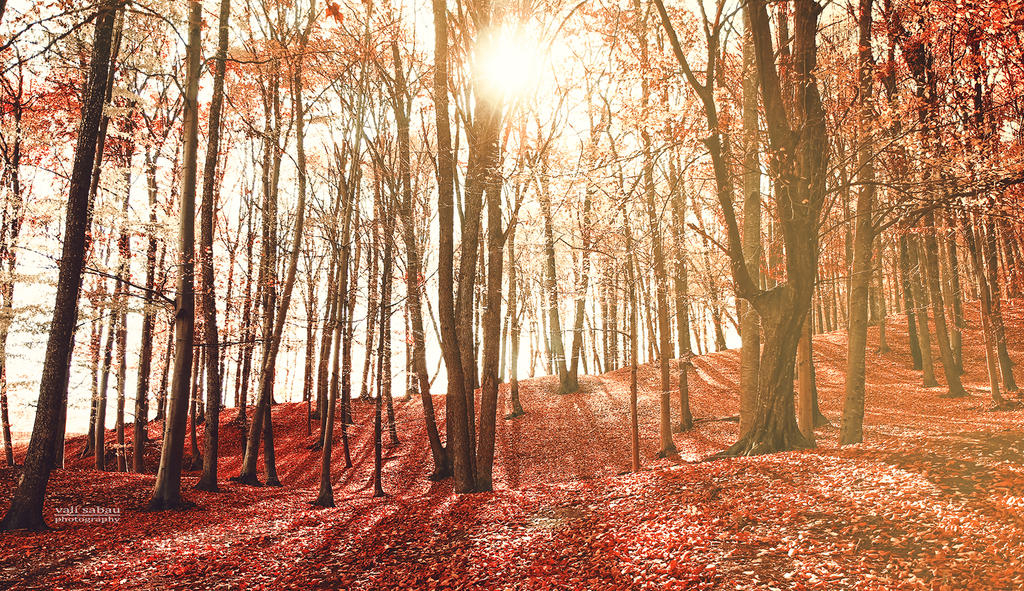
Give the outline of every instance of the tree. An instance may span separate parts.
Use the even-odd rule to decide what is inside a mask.
[[[471,455],[467,397],[455,316],[454,247],[454,156],[451,145],[448,98],[448,18],[445,0],[432,0],[433,20],[435,32],[434,59],[434,82],[433,86],[436,118],[438,203],[439,225],[438,312],[441,334],[441,346],[448,377],[445,411],[448,453],[452,463],[457,492],[471,492],[475,485]]]
[[[854,238],[848,334],[847,351],[846,385],[843,414],[840,430],[840,444],[860,443],[863,438],[862,427],[864,412],[867,331],[868,317],[868,288],[873,274],[872,263],[874,228],[872,216],[875,190],[874,152],[870,126],[875,117],[871,107],[873,73],[871,47],[872,10],[873,0],[860,0],[859,8],[858,71],[860,98],[858,126],[860,138],[858,151],[859,189],[856,216],[856,233]]]
[[[416,237],[413,191],[411,174],[410,135],[410,118],[407,103],[409,97],[405,73],[397,40],[392,40],[392,50],[395,67],[395,115],[398,131],[400,179],[402,191],[400,214],[406,254],[406,287],[412,336],[412,366],[423,407],[424,417],[434,468],[430,476],[431,480],[442,480],[450,475],[449,460],[447,451],[441,441],[436,423],[426,358],[426,344],[421,302],[423,275],[419,244]]]
[[[794,375],[796,350],[810,306],[816,277],[818,224],[825,201],[824,183],[828,159],[827,134],[820,94],[812,72],[816,62],[818,17],[822,8],[813,0],[794,1],[793,62],[794,74],[786,90],[796,97],[790,106],[785,103],[765,3],[756,0],[747,4],[769,143],[769,170],[775,185],[776,217],[785,247],[786,281],[765,291],[748,274],[734,208],[733,186],[714,91],[714,73],[720,33],[724,25],[722,1],[716,5],[715,20],[705,28],[709,55],[705,83],[699,81],[688,62],[662,0],[655,0],[663,25],[687,81],[703,105],[710,135],[705,141],[713,163],[720,205],[727,229],[727,251],[737,295],[748,301],[757,310],[762,322],[764,341],[760,362],[757,403],[751,427],[726,453],[733,455],[752,455],[809,446],[808,440],[798,431],[794,414]]]
[[[207,397],[204,440],[203,473],[195,488],[202,490],[218,491],[217,472],[222,379],[219,360],[220,348],[216,309],[216,294],[213,263],[214,217],[216,208],[214,187],[219,156],[226,62],[230,13],[230,0],[221,0],[219,16],[218,39],[214,77],[214,86],[210,109],[208,141],[204,171],[200,228],[200,263],[202,291],[201,296],[205,341],[202,349],[205,359],[207,386]]]
[[[155,485],[149,505],[151,510],[168,510],[184,505],[181,495],[181,475],[187,412],[189,404],[195,323],[194,278],[194,230],[198,137],[198,92],[200,72],[200,48],[201,5],[198,0],[189,0],[189,27],[184,105],[183,142],[184,146],[181,193],[180,227],[178,251],[179,269],[177,282],[174,318],[175,349],[168,415],[165,425],[160,460]]]
[[[30,529],[39,530],[46,528],[42,513],[46,488],[55,457],[54,444],[65,395],[87,242],[87,234],[91,221],[90,182],[97,149],[99,130],[105,96],[116,12],[122,7],[118,0],[106,0],[97,8],[86,98],[83,108],[70,184],[57,294],[47,347],[34,425],[20,482],[0,526],[4,530]]]

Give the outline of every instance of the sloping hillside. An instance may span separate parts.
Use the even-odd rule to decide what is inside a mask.
[[[340,445],[334,456],[337,509],[310,508],[319,476],[319,452],[308,451],[305,405],[278,405],[273,412],[279,473],[284,489],[251,488],[225,482],[223,493],[188,492],[198,508],[187,512],[143,513],[154,477],[93,472],[91,459],[77,459],[82,439],[68,441],[69,468],[55,473],[46,510],[86,504],[121,509],[117,524],[68,526],[50,533],[0,536],[0,584],[49,588],[238,586],[276,588],[291,584],[322,588],[373,589],[479,588],[483,589],[844,588],[1024,588],[1024,425],[1024,410],[990,411],[977,311],[972,307],[965,343],[967,399],[940,399],[941,389],[923,389],[910,365],[903,319],[894,316],[888,326],[891,354],[869,355],[866,444],[837,450],[835,426],[819,430],[816,451],[700,463],[735,439],[736,423],[719,420],[700,421],[694,430],[674,436],[681,456],[657,461],[657,366],[642,366],[640,412],[644,473],[629,475],[628,369],[583,379],[581,393],[558,396],[553,377],[523,381],[521,393],[526,416],[499,422],[495,493],[453,496],[450,482],[432,483],[424,479],[431,467],[418,400],[397,402],[400,446],[386,448],[385,499],[372,499],[372,404],[354,402],[353,468],[346,471]],[[737,351],[696,357],[690,378],[693,413],[699,419],[721,419],[736,414]],[[846,335],[832,334],[815,338],[815,357],[822,411],[836,424],[841,413]],[[241,437],[231,408],[223,414],[221,479],[238,473]],[[1006,313],[1012,358],[1024,360],[1024,302],[1008,302]],[[0,480],[0,499],[9,500],[15,475],[6,469]],[[443,396],[437,396],[438,416],[443,417]],[[504,387],[499,413],[507,412]]]

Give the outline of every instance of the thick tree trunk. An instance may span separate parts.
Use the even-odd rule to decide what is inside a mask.
[[[58,275],[57,294],[40,384],[40,389],[32,435],[27,452],[23,472],[0,528],[4,530],[26,529],[39,530],[46,528],[42,513],[46,487],[53,466],[59,419],[65,397],[78,305],[91,211],[89,185],[96,152],[100,121],[102,115],[117,1],[107,0],[100,5],[96,19],[88,88],[83,108],[70,184],[61,262]]]
[[[501,326],[501,290],[502,286],[505,236],[502,222],[501,199],[502,186],[501,171],[495,168],[489,171],[486,188],[488,245],[486,306],[483,316],[483,362],[479,432],[479,441],[477,447],[477,457],[476,490],[486,492],[493,489],[492,477],[495,448],[496,420],[499,382],[498,367],[499,346]],[[499,161],[496,132],[492,137],[494,142],[488,149],[497,168]],[[587,263],[584,263],[584,277],[582,281],[585,289]],[[495,132],[499,124],[496,120],[493,124]],[[573,373],[577,362],[574,356]]]

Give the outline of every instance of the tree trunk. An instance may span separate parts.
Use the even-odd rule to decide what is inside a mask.
[[[918,325],[917,330],[919,341],[919,347],[922,357],[922,385],[928,388],[939,386],[935,379],[933,360],[931,352],[931,338],[928,320],[927,302],[923,290],[924,282],[923,278],[924,272],[921,261],[922,254],[920,245],[914,236],[908,243],[913,258],[911,272],[911,287],[913,294],[913,300],[917,305],[915,312]]]
[[[69,370],[85,254],[87,249],[87,233],[91,222],[90,213],[89,183],[96,152],[100,121],[103,109],[117,3],[112,0],[107,0],[100,5],[96,19],[88,88],[83,107],[70,183],[61,262],[59,269],[56,300],[48,341],[32,435],[28,448],[22,475],[0,527],[4,530],[26,529],[39,530],[46,528],[42,513],[46,487],[55,457],[55,442]]]
[[[804,324],[798,347],[797,357],[799,392],[799,424],[800,430],[804,437],[811,446],[815,446],[814,419],[814,412],[816,408],[816,403],[814,399],[813,362],[811,350],[812,332],[812,317],[808,316]]]
[[[408,92],[405,79],[405,71],[401,61],[397,41],[392,44],[396,76],[395,109],[398,132],[401,183],[403,200],[400,210],[406,254],[406,288],[408,301],[409,319],[412,335],[412,365],[422,404],[426,429],[434,467],[429,479],[437,481],[448,477],[450,473],[447,451],[441,441],[435,417],[426,358],[425,334],[421,302],[423,275],[420,249],[415,230],[415,213],[411,175],[410,124],[407,103]]]
[[[903,306],[907,321],[908,327],[909,346],[913,362],[913,369],[922,370],[922,354],[917,329],[915,306],[911,284],[912,280],[910,276],[910,256],[908,244],[910,239],[904,234],[899,237],[899,269]]]
[[[135,405],[135,421],[133,427],[133,471],[141,475],[145,470],[145,448],[148,437],[149,395],[155,318],[155,304],[157,241],[155,230],[157,222],[156,206],[158,193],[155,174],[155,163],[147,149],[147,171],[149,199],[149,223],[146,262],[146,291],[143,298],[145,308],[143,313]]]
[[[351,237],[351,222],[354,205],[353,200],[348,198],[341,204],[343,209],[341,242],[341,254],[336,275],[328,275],[333,286],[329,286],[329,303],[331,324],[324,323],[324,332],[333,332],[333,339],[325,338],[322,345],[330,349],[332,339],[334,344],[333,365],[333,373],[337,376],[339,369],[339,350],[342,346],[342,331],[348,321],[347,297],[348,267]],[[338,380],[332,380],[329,397],[325,400],[326,406],[320,409],[324,421],[321,431],[321,476],[318,496],[313,505],[325,507],[335,507],[331,478],[331,464],[336,407],[338,402],[339,385]],[[342,412],[343,434],[347,434],[346,425],[348,418],[344,410]],[[348,444],[346,436],[345,444],[347,468],[352,465],[348,454]],[[344,161],[339,157],[338,175],[342,175]],[[327,387],[323,375],[327,370],[322,367],[321,387]],[[339,190],[339,196],[349,196],[342,186]]]
[[[675,244],[675,267],[674,282],[678,347],[679,351],[678,372],[678,388],[680,407],[680,419],[677,429],[678,433],[692,429],[693,420],[689,402],[688,368],[692,365],[691,359],[692,355],[689,316],[689,292],[685,237],[686,201],[679,186],[680,181],[678,169],[673,158],[670,162],[670,173],[673,179],[670,183],[673,188],[671,196],[672,218],[671,227]]]
[[[518,221],[514,216],[508,229],[509,279],[508,305],[510,320],[510,386],[509,391],[512,411],[504,417],[510,419],[517,418],[525,414],[519,395],[518,367],[520,346],[522,312],[519,308],[518,298],[519,294],[518,263],[515,247],[516,226]]]
[[[996,338],[997,351],[1000,369],[1004,387],[1007,392],[1016,392],[1018,388],[1012,370],[1013,365],[1007,353],[1005,330],[1001,310],[1001,301],[1002,297],[998,279],[996,230],[993,215],[988,215],[985,220],[984,241],[984,247],[989,286],[991,294],[992,310],[991,319]]]
[[[559,394],[566,394],[578,391],[579,387],[573,376],[567,371],[558,306],[557,279],[556,270],[551,202],[546,180],[541,181],[539,193],[542,214],[544,221],[544,293],[546,301],[550,348],[554,363],[554,369],[559,378]],[[547,167],[544,163],[541,174],[543,179],[547,173]]]
[[[219,418],[222,401],[220,362],[220,347],[216,313],[216,294],[214,276],[213,255],[215,200],[214,189],[219,153],[221,120],[223,104],[230,12],[230,0],[220,0],[218,39],[214,77],[213,94],[210,107],[208,141],[204,171],[200,228],[200,263],[202,291],[201,295],[205,341],[203,349],[205,360],[207,386],[206,423],[204,438],[204,461],[202,474],[196,488],[200,490],[218,491],[217,471],[219,436]]]
[[[638,381],[637,377],[638,369],[638,312],[635,271],[631,256],[627,258],[627,284],[629,311],[630,373],[630,430],[631,452],[631,467],[633,472],[640,472],[640,462],[638,412]],[[632,250],[632,238],[624,203],[622,208],[626,237],[626,246],[627,252]]]
[[[847,364],[844,405],[840,431],[840,445],[859,443],[863,440],[863,424],[865,397],[868,289],[873,274],[872,263],[872,245],[875,236],[873,220],[875,189],[874,150],[870,125],[875,118],[871,108],[873,59],[871,54],[872,0],[859,0],[859,48],[858,52],[860,91],[858,154],[857,168],[859,190],[856,213],[856,233],[854,239],[849,304],[850,308],[847,338]]]
[[[960,371],[953,357],[945,315],[942,291],[939,279],[938,246],[935,234],[934,212],[930,210],[924,216],[925,231],[923,252],[926,261],[928,272],[928,287],[931,299],[933,320],[935,324],[935,330],[948,389],[946,396],[953,397],[965,396],[967,392],[963,388],[960,377]]]
[[[491,153],[492,167],[487,176],[486,187],[488,244],[486,307],[483,316],[483,362],[479,432],[479,442],[477,448],[476,490],[484,492],[493,490],[492,474],[494,458],[499,376],[498,364],[501,324],[501,295],[505,237],[502,225],[501,196],[502,189],[500,165],[497,143],[497,131],[500,121],[492,121],[493,134],[489,136],[491,143],[486,149]],[[582,281],[585,291],[587,266],[585,261]],[[573,361],[573,374],[576,367],[576,356]],[[578,305],[582,307],[582,298]]]
[[[200,48],[201,4],[196,0],[189,0],[189,28],[183,138],[184,147],[180,218],[179,253],[179,267],[175,308],[175,360],[171,386],[169,417],[165,424],[160,463],[149,507],[154,510],[172,509],[183,504],[180,493],[186,417],[189,398],[189,376],[193,360],[194,314],[194,231],[198,133],[198,91],[200,71]]]
[[[116,339],[115,335],[118,322],[118,311],[113,308],[109,311],[107,331],[107,337],[104,348],[103,364],[97,401],[97,408],[93,430],[94,436],[94,469],[101,471],[105,470],[105,427],[106,421],[107,393],[110,373],[112,365],[113,344]],[[115,301],[118,297],[118,290],[116,288],[113,297]]]
[[[456,325],[454,294],[454,159],[451,142],[448,99],[448,31],[446,0],[432,0],[433,18],[435,30],[434,63],[434,96],[436,117],[439,237],[438,310],[441,333],[441,347],[448,374],[445,412],[448,450],[452,462],[456,492],[471,492],[475,485],[469,441],[470,437],[467,413],[467,395],[459,350],[460,346]]]
[[[748,272],[754,282],[760,285],[761,234],[761,181],[758,139],[758,88],[755,52],[748,11],[744,11],[743,64],[743,91],[742,118],[744,138],[743,171],[743,253]],[[744,300],[737,298],[738,312],[741,318],[741,332],[742,344],[740,363],[740,419],[739,434],[744,434],[749,430],[756,401],[760,351],[760,321],[756,309]]]
[[[985,343],[987,368],[992,399],[997,406],[1002,406],[1004,401],[1000,391],[999,379],[998,358],[996,343],[997,339],[992,322],[992,299],[988,284],[986,280],[984,262],[975,238],[975,229],[969,222],[966,212],[961,212],[962,228],[973,265],[974,272],[979,285],[982,323]]]

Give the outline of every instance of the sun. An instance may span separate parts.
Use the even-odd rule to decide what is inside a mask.
[[[483,91],[490,93],[503,100],[510,101],[528,98],[537,92],[544,67],[543,42],[539,35],[526,26],[502,26],[485,38],[477,50],[475,74]]]

